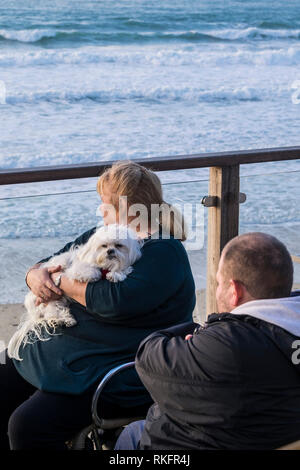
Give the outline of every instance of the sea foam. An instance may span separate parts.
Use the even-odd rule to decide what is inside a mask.
[[[119,101],[128,101],[163,102],[186,101],[211,102],[222,101],[226,102],[237,101],[260,101],[266,99],[271,95],[273,99],[276,90],[266,89],[256,89],[253,87],[245,86],[230,88],[223,86],[211,90],[192,87],[187,87],[162,86],[146,88],[133,87],[129,89],[124,89],[117,87],[113,87],[109,89],[97,90],[90,89],[82,90],[53,90],[17,92],[13,94],[7,94],[6,99],[6,105],[12,105],[26,103],[53,102],[64,102],[75,103],[79,101],[88,100],[100,103],[109,103]],[[278,89],[277,94],[282,92]]]
[[[292,66],[300,64],[300,46],[295,46],[288,47],[266,48],[262,50],[254,50],[250,47],[243,47],[237,46],[227,50],[217,48],[206,50],[200,49],[196,46],[172,48],[167,47],[158,49],[157,47],[149,48],[146,51],[138,47],[125,50],[117,46],[113,47],[87,46],[76,49],[69,48],[59,49],[40,49],[32,51],[14,51],[8,50],[0,52],[0,67],[25,67],[61,65],[108,64],[114,64],[122,66],[141,66],[146,65],[167,67],[200,65],[205,66],[258,65],[277,65]]]
[[[102,42],[120,44],[124,42],[136,43],[148,41],[171,42],[180,40],[184,42],[211,42],[249,40],[291,39],[300,39],[300,29],[271,29],[252,26],[242,28],[238,27],[228,28],[192,30],[173,30],[167,29],[163,31],[158,30],[142,31],[131,30],[117,31],[90,30],[88,38],[96,44]],[[61,41],[68,37],[75,42],[80,42],[86,40],[85,31],[79,28],[75,30],[47,29],[38,28],[36,29],[24,29],[20,30],[0,29],[0,39],[10,41],[17,41],[25,43],[36,43],[46,39],[52,39],[52,42]],[[133,23],[128,22],[128,26]]]
[[[58,32],[56,30],[48,29],[50,30],[43,29],[21,30],[5,30],[1,29],[0,32],[0,39],[5,40],[11,40],[28,43],[35,42],[39,41],[44,38],[51,38],[56,36]]]

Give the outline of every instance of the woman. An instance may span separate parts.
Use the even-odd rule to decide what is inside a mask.
[[[65,442],[70,439],[80,430],[91,422],[90,408],[92,396],[99,381],[111,368],[134,359],[139,343],[153,331],[191,320],[195,302],[195,287],[187,255],[181,241],[174,237],[174,232],[184,223],[178,212],[171,218],[164,213],[160,214],[158,230],[151,223],[151,204],[163,204],[162,190],[159,178],[152,172],[133,162],[118,162],[100,176],[97,187],[102,201],[101,209],[105,224],[124,221],[124,206],[120,206],[119,201],[127,197],[127,209],[134,204],[141,204],[148,209],[148,225],[144,231],[134,225],[135,216],[128,216],[126,222],[144,238],[142,256],[134,265],[133,272],[122,282],[112,283],[105,279],[92,283],[82,283],[70,280],[61,272],[59,266],[51,269],[39,268],[41,261],[29,270],[26,277],[27,285],[38,298],[37,302],[48,302],[64,294],[72,298],[71,311],[77,321],[76,327],[58,329],[47,341],[36,341],[20,349],[21,361],[7,359],[6,364],[0,366],[1,389],[0,394],[0,447],[15,449],[46,448],[65,449]],[[132,374],[127,376],[120,390],[115,387],[106,396],[107,407],[117,404],[123,408],[146,404],[149,399],[141,385],[136,382]],[[79,245],[86,242],[96,228],[92,228],[58,252],[67,251],[73,243]],[[168,239],[163,236],[169,231],[171,235]],[[55,285],[60,275],[60,287]],[[183,230],[181,240],[186,238]]]

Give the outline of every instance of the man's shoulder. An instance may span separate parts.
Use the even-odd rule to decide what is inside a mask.
[[[247,347],[248,349],[250,344],[259,344],[265,335],[265,322],[248,315],[235,315],[228,312],[225,312],[220,314],[214,313],[208,316],[206,323],[198,328],[198,334],[201,335],[201,339],[203,342],[205,336],[208,342],[212,343],[216,343],[216,347],[235,348],[240,351]]]
[[[266,326],[267,322],[246,313],[244,314],[238,315],[228,312],[223,312],[221,313],[213,313],[209,315],[205,324],[203,328],[209,330],[210,332],[214,330],[219,329],[227,331],[233,333],[235,330],[244,331],[248,334],[252,331],[254,332]]]
[[[255,350],[255,355],[264,352],[273,350],[277,342],[286,339],[286,336],[290,337],[290,334],[278,326],[248,314],[238,315],[226,312],[219,314],[210,314],[204,326],[199,332],[206,334],[211,341],[222,344],[226,347],[230,347],[236,350],[238,354],[249,354],[253,356]]]

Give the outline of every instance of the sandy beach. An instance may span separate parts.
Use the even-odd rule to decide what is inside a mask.
[[[0,344],[7,346],[8,342],[10,338],[14,332],[19,322],[22,315],[25,311],[24,305],[17,303],[19,304],[0,304]]]

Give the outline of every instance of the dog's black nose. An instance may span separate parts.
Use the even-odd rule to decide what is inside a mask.
[[[107,254],[110,255],[115,253],[115,250],[113,249],[109,249],[108,251],[107,249]]]

